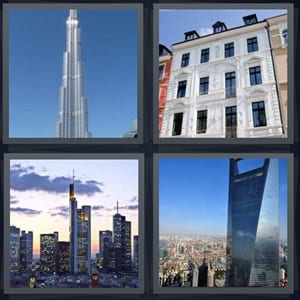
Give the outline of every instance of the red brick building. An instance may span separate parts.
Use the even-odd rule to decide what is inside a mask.
[[[162,123],[165,104],[167,93],[169,79],[172,60],[172,53],[168,48],[163,45],[160,44],[159,47],[159,131],[160,131]]]

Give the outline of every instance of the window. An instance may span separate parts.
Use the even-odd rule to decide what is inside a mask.
[[[188,53],[184,54],[183,53],[181,63],[181,67],[185,67],[189,65],[189,60],[190,54]]]
[[[226,107],[226,137],[236,137],[237,118],[236,106],[232,106],[230,107]]]
[[[163,78],[164,70],[164,65],[160,65],[159,68],[159,79],[162,79]]]
[[[288,43],[288,31],[287,30],[283,30],[282,33],[283,43],[286,44]]]
[[[201,52],[201,63],[204,63],[209,61],[209,48],[205,49],[202,49]]]
[[[207,94],[208,94],[209,86],[209,77],[202,77],[204,78],[200,78],[200,95]]]
[[[217,22],[213,25],[213,32],[216,33],[222,32],[227,30],[227,28],[225,24],[225,23],[219,21]]]
[[[177,98],[181,98],[185,97],[186,90],[186,86],[187,82],[185,79],[184,81],[180,81],[178,84]]]
[[[256,127],[265,126],[267,125],[266,121],[266,117],[265,110],[264,101],[259,101],[261,102],[254,102],[252,103],[253,117],[253,126]]]
[[[174,114],[173,125],[172,136],[181,135],[182,127],[183,113],[176,113]]]
[[[233,43],[229,43],[225,44],[224,49],[224,53],[225,51],[224,55],[226,59],[226,57],[230,57],[234,56],[234,43],[232,42]]]
[[[249,25],[257,23],[258,19],[257,21],[257,17],[256,14],[254,14],[247,16],[243,17],[244,23],[245,25]]]
[[[197,111],[197,126],[196,131],[197,129],[197,134],[200,133],[206,133],[207,127],[207,110]]]
[[[260,66],[256,66],[258,67],[253,67],[249,68],[250,80],[250,84],[253,85],[261,84],[262,82],[261,75],[261,71]]]
[[[256,37],[252,38],[247,39],[248,53],[258,51],[258,42]]]
[[[225,88],[226,98],[233,97],[237,96],[236,95],[236,83],[235,72],[230,72],[225,74]]]

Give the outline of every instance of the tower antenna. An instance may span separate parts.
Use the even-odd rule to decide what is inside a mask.
[[[74,170],[73,171],[73,185],[75,180]]]
[[[117,215],[118,213],[118,200],[117,202]]]

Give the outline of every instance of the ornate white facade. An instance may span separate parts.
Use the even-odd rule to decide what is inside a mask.
[[[193,138],[197,137],[210,138],[233,137],[245,138],[260,137],[283,137],[279,101],[268,33],[265,22],[259,22],[254,24],[239,27],[191,39],[173,45],[173,58],[162,126],[159,136],[163,138],[169,137],[178,138],[186,137]],[[226,93],[228,82],[224,79],[228,76],[235,75],[233,91],[229,97]],[[256,38],[257,49],[249,53],[248,42]],[[233,55],[225,56],[225,44],[233,45]],[[201,57],[204,49],[209,49],[209,57],[207,62],[201,62]],[[200,84],[201,80],[206,80],[206,86],[200,91]],[[255,74],[250,78],[250,72],[256,71],[260,71]]]

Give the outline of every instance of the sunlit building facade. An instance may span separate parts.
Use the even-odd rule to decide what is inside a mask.
[[[194,30],[185,33],[184,40],[172,45],[172,62],[160,133],[160,138],[243,138],[284,137],[281,111],[280,98],[275,71],[275,64],[273,60],[269,37],[268,25],[266,20],[257,20],[256,14],[243,17],[244,25],[233,28],[227,28],[226,24],[219,21],[212,25],[212,33],[201,36]],[[281,64],[288,64],[285,60]]]
[[[228,210],[227,261],[226,286],[239,287],[256,286],[279,287],[279,190],[278,159],[264,159],[263,166],[241,173],[238,164],[239,159],[230,159],[229,199]]]

